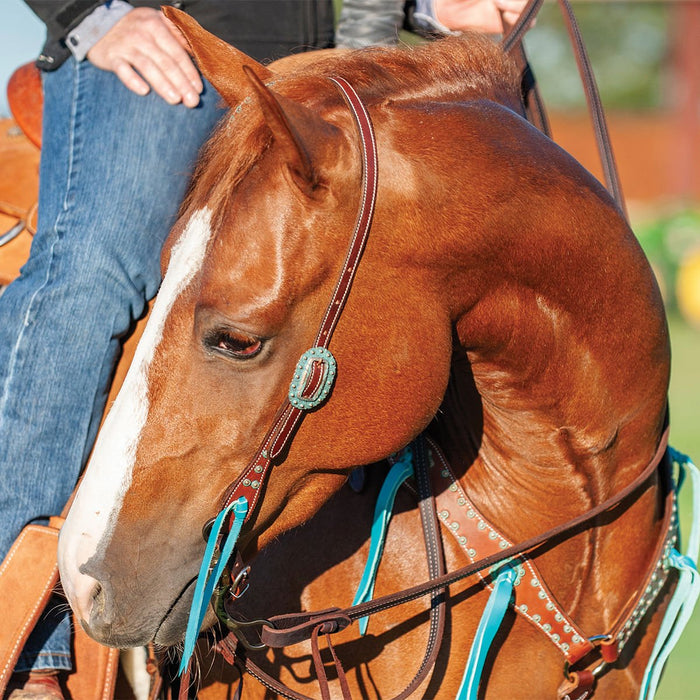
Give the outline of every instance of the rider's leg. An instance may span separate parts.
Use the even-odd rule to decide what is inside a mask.
[[[4,556],[24,524],[60,513],[89,454],[102,414],[120,343],[156,292],[160,281],[159,253],[185,191],[199,148],[221,115],[218,96],[208,84],[197,109],[169,105],[152,93],[142,98],[125,89],[113,74],[71,59],[57,70],[44,76],[44,123],[40,178],[39,221],[30,256],[19,277],[0,295],[0,559]],[[17,666],[18,671],[34,668],[70,668],[70,652],[65,615],[54,615],[36,629]]]

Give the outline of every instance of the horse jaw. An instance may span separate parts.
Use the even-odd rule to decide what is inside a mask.
[[[210,223],[211,213],[206,208],[193,215],[171,252],[170,263],[151,315],[122,388],[102,428],[75,500],[60,534],[58,549],[58,561],[62,584],[71,607],[87,629],[99,587],[97,581],[83,572],[87,562],[99,557],[108,544],[125,495],[130,487],[137,448],[149,412],[148,374],[155,352],[162,338],[163,328],[175,301],[200,268],[211,232]]]

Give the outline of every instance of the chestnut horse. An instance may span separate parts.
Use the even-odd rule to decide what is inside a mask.
[[[163,253],[164,281],[125,383],[106,421],[59,542],[60,573],[70,604],[92,637],[112,646],[181,643],[204,548],[201,526],[218,513],[225,493],[254,457],[286,395],[298,358],[311,345],[340,274],[361,198],[362,160],[356,121],[332,77],[344,78],[356,91],[375,125],[379,189],[369,239],[330,346],[339,370],[328,401],[301,421],[241,532],[237,550],[254,571],[240,608],[255,615],[349,604],[362,571],[381,462],[425,431],[444,452],[469,500],[512,542],[524,541],[606,501],[635,480],[656,453],[664,429],[670,357],[663,306],[652,272],[624,218],[600,184],[573,159],[521,118],[518,73],[498,47],[485,38],[464,36],[413,49],[377,49],[330,56],[276,74],[208,34],[184,15],[171,11],[201,68],[233,110],[204,152],[187,200]],[[535,553],[537,568],[567,614],[591,635],[609,630],[642,582],[664,527],[660,480],[656,476],[624,506]],[[338,636],[337,646],[353,697],[392,697],[408,683],[428,632],[426,597],[373,617],[363,640],[353,624]],[[528,621],[509,612],[479,692],[490,698],[554,698],[562,679],[562,652]],[[473,577],[449,588],[450,618],[434,674],[421,688],[425,697],[454,698],[489,590]],[[425,581],[424,546],[411,492],[400,492],[377,581],[376,595]],[[635,697],[660,621],[661,599],[636,630],[635,639],[597,681],[601,698]],[[267,667],[298,691],[315,695],[306,645],[294,651],[269,653]],[[343,487],[355,465],[371,465],[363,496]],[[445,539],[448,570],[464,565],[459,543]]]

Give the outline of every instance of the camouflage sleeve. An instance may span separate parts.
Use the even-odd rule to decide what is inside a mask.
[[[398,32],[404,21],[404,0],[343,0],[343,3],[336,33],[336,46],[347,48],[359,48],[372,45],[389,45],[396,44],[398,40]]]

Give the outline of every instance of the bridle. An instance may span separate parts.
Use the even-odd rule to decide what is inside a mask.
[[[245,503],[245,512],[237,524],[238,528],[250,520],[258,505],[272,466],[283,456],[306,412],[318,408],[326,401],[334,384],[336,373],[336,361],[328,347],[347,300],[369,235],[376,199],[378,180],[377,150],[373,127],[367,110],[352,86],[342,77],[332,77],[332,81],[340,92],[352,114],[359,133],[361,156],[361,199],[354,230],[339,277],[315,338],[313,347],[305,352],[297,363],[287,396],[278,409],[272,424],[251,461],[235,481],[226,489],[219,518],[233,509],[239,503]],[[243,564],[240,554],[236,551],[232,572],[224,568],[223,583],[218,585],[215,609],[229,629],[234,630],[238,640],[249,648],[260,648],[248,642],[242,630],[252,625],[234,620],[226,611],[223,595],[229,590],[233,581],[234,590],[246,588],[249,568]],[[181,697],[185,699],[189,676],[188,668],[181,683]],[[205,524],[205,536],[209,536],[209,530],[215,521]]]

